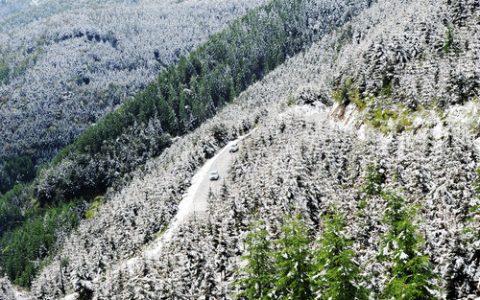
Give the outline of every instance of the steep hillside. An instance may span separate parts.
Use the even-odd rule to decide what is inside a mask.
[[[294,6],[290,1],[275,1],[236,23],[231,28],[258,28],[253,35],[223,32],[181,64],[206,60],[197,76],[182,76],[181,67],[170,72],[118,114],[134,119],[131,123],[121,123],[113,133],[96,126],[62,155],[34,184],[35,194],[10,196],[12,203],[35,197],[56,208],[45,216],[69,214],[74,207],[85,212],[77,228],[70,233],[70,223],[60,223],[63,228],[55,232],[60,241],[31,285],[33,299],[259,299],[259,282],[266,291],[262,299],[289,299],[301,299],[328,298],[326,288],[344,275],[348,284],[339,289],[341,294],[354,288],[365,292],[372,299],[475,299],[480,297],[480,231],[479,128],[478,69],[478,21],[480,5],[476,0],[443,1],[425,0],[333,1],[317,0]],[[218,103],[190,80],[218,76],[218,70],[246,70],[233,63],[239,56],[223,60],[233,49],[222,45],[222,39],[237,41],[252,65],[257,67],[258,51],[273,57],[272,45],[282,44],[292,53],[259,71],[245,72],[247,80],[233,71],[234,93],[227,92]],[[148,125],[137,125],[136,111],[142,111],[142,118],[149,113],[135,107],[153,98],[156,103],[182,101],[213,103],[213,112],[198,105],[197,118],[153,116]],[[106,194],[90,203],[72,201],[78,186],[98,187],[97,175],[100,168],[113,177]],[[334,254],[317,250],[330,242],[345,249],[340,264],[352,258],[348,273],[340,266],[330,278],[331,264],[317,258]],[[280,29],[294,18],[297,22],[287,39],[268,40],[262,28],[272,28],[273,20]],[[263,244],[269,271],[263,282],[245,256],[252,260]],[[168,132],[178,136],[165,145],[158,141],[162,127],[180,123],[185,129]],[[299,214],[301,231],[289,229],[288,219]],[[208,182],[208,170],[219,169],[219,182]],[[255,283],[250,296],[238,297],[239,292],[245,291],[248,280]],[[299,262],[307,264],[316,261],[307,274],[299,274]],[[18,244],[13,243],[2,250],[13,258]],[[150,144],[166,147],[150,156]],[[239,146],[238,153],[228,153],[234,139]],[[345,222],[332,223],[332,210]],[[287,244],[288,230],[294,231],[291,244]],[[330,298],[363,299],[358,295]],[[299,14],[285,16],[283,8]],[[293,292],[306,286],[301,297]],[[208,88],[215,86],[211,81],[204,81]],[[354,281],[346,275],[358,273]],[[256,235],[264,227],[264,237]],[[21,235],[22,229],[11,233]]]
[[[157,295],[157,299],[171,299],[175,295],[180,298],[193,299],[203,296],[222,297],[235,294],[236,288],[233,283],[239,277],[236,271],[241,268],[240,255],[245,254],[242,242],[250,225],[259,219],[264,220],[272,236],[278,235],[284,215],[301,213],[312,230],[313,237],[320,235],[323,221],[331,205],[347,216],[347,233],[355,242],[354,247],[360,265],[368,277],[364,284],[373,292],[380,293],[388,279],[388,264],[382,264],[377,258],[380,252],[381,238],[388,228],[383,220],[386,201],[379,196],[367,196],[363,189],[367,182],[367,170],[370,165],[377,165],[387,179],[381,183],[384,190],[398,191],[412,203],[419,206],[419,217],[415,221],[426,238],[426,247],[444,290],[435,296],[453,299],[469,299],[466,295],[476,295],[479,259],[475,244],[471,244],[465,234],[469,203],[464,199],[473,197],[471,182],[475,177],[475,160],[478,155],[472,143],[457,135],[449,135],[456,141],[450,144],[448,136],[433,138],[430,131],[387,138],[373,133],[363,138],[336,128],[328,123],[326,111],[314,112],[308,107],[304,110],[290,109],[280,117],[274,117],[253,134],[241,151],[239,159],[233,164],[222,192],[212,195],[209,218],[194,218],[174,235],[174,240],[153,259],[147,256],[133,267],[128,265],[104,279],[101,296],[118,295],[118,299],[127,299],[141,295]],[[453,172],[447,172],[439,166],[450,166]]]
[[[68,10],[88,7],[89,6],[97,6],[110,5],[118,3],[136,3],[136,0],[103,0],[99,1],[85,0],[68,1],[52,0],[2,0],[0,3],[0,31],[5,32],[19,26],[24,26],[35,21],[47,18],[51,16]]]
[[[476,60],[470,59],[477,50],[466,46],[461,40],[474,41],[476,4],[467,3],[463,5],[425,1],[381,1],[336,31],[317,42],[310,50],[291,59],[259,83],[252,86],[234,102],[200,129],[175,143],[171,148],[176,154],[169,166],[200,165],[203,160],[194,159],[203,151],[188,143],[211,141],[213,149],[252,125],[258,128],[240,147],[240,154],[224,177],[224,187],[210,195],[209,217],[193,216],[152,259],[151,251],[137,252],[136,258],[110,265],[112,253],[119,253],[113,241],[130,241],[147,227],[136,225],[158,215],[150,205],[168,202],[152,201],[158,188],[159,178],[168,178],[161,159],[152,161],[147,171],[138,176],[119,194],[106,203],[92,222],[82,224],[78,233],[67,242],[60,256],[71,262],[60,273],[59,260],[45,270],[34,285],[37,293],[61,293],[57,283],[72,279],[69,274],[75,273],[78,293],[86,293],[93,284],[94,297],[173,299],[191,299],[232,297],[238,288],[234,283],[242,266],[240,256],[245,254],[244,240],[250,224],[263,219],[272,237],[278,236],[284,215],[301,213],[314,238],[322,234],[322,224],[332,204],[347,217],[347,233],[354,241],[353,249],[367,278],[364,283],[375,299],[384,290],[391,265],[378,259],[381,241],[389,228],[383,216],[388,203],[385,194],[396,193],[418,209],[413,220],[426,242],[424,251],[430,259],[440,291],[431,291],[432,298],[471,299],[480,296],[478,290],[480,258],[475,208],[478,203],[475,186],[478,152],[476,134],[478,103],[473,95],[457,101],[458,93],[467,95],[471,81],[453,90],[448,80],[455,77],[456,64],[446,65],[450,70],[442,69],[443,79],[432,89],[425,79],[449,61],[463,61],[462,68],[475,68]],[[156,209],[172,215],[186,187],[172,187],[171,204]],[[397,34],[417,47],[418,54],[407,54],[410,43],[402,42],[386,47],[398,39]],[[138,203],[137,209],[112,209],[119,204]],[[382,174],[378,182],[372,182],[372,167]],[[406,92],[424,95],[415,105],[409,104],[414,97]],[[380,192],[370,192],[364,187],[376,183]],[[170,170],[182,183],[192,177],[176,176],[182,172]],[[101,231],[107,225],[112,226],[106,239]],[[119,221],[105,221],[113,216],[116,211]],[[94,237],[97,242],[85,243],[86,237]],[[457,23],[457,14],[463,15],[463,23]],[[371,82],[362,83],[360,73]],[[451,53],[448,44],[457,45]],[[241,124],[253,124],[241,130]],[[77,249],[85,249],[80,257]]]
[[[250,9],[265,2],[260,0],[234,1],[49,1],[33,6],[32,10],[46,12],[50,15],[31,22],[25,22],[0,32],[0,155],[0,192],[6,192],[4,186],[11,187],[14,175],[20,179],[29,179],[28,174],[9,174],[8,163],[21,157],[30,160],[35,165],[51,158],[61,148],[70,143],[89,126],[147,85],[163,69],[176,62],[207,39],[210,35],[223,29],[230,21],[244,14]],[[58,5],[63,9],[51,9],[52,5]],[[15,15],[12,19],[19,20],[19,16]]]
[[[50,164],[43,168],[33,183],[26,185],[18,185],[0,198],[0,215],[2,228],[0,246],[4,255],[0,259],[3,272],[19,285],[28,286],[37,272],[61,247],[61,243],[83,218],[91,218],[103,201],[102,197],[109,186],[119,190],[131,177],[128,173],[145,163],[148,159],[159,155],[176,140],[175,136],[181,136],[195,129],[216,113],[239,93],[263,77],[288,58],[303,50],[315,40],[330,32],[370,5],[369,0],[351,4],[347,2],[275,0],[250,12],[234,22],[225,30],[215,35],[206,43],[171,67],[164,71],[143,91],[91,127],[72,144],[61,151]],[[213,149],[205,149],[204,154],[207,158],[213,154]],[[133,250],[140,245],[136,241],[128,251]],[[147,231],[146,240],[151,239],[152,232]],[[166,225],[162,223],[152,224],[157,228]]]

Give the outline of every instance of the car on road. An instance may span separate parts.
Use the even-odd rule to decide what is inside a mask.
[[[214,170],[216,171],[211,171],[209,177],[210,181],[217,181],[220,177],[218,171]]]
[[[229,150],[230,153],[234,153],[238,151],[239,149],[238,143],[237,145],[236,143],[232,145]]]

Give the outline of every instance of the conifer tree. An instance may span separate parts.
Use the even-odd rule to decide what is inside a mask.
[[[162,100],[164,101],[159,101],[158,106],[158,114],[161,121],[162,127],[165,131],[172,134],[176,134],[177,133],[178,125],[177,119],[174,111],[169,105],[166,101]]]
[[[457,251],[470,254],[468,259],[463,267],[460,270],[456,265],[456,260],[452,261],[452,265],[454,271],[450,279],[451,284],[456,281],[461,282],[463,281],[462,276],[465,276],[468,271],[468,265],[475,265],[474,261],[480,262],[480,168],[476,170],[477,174],[477,178],[474,180],[473,185],[475,192],[475,196],[470,199],[467,216],[465,222],[465,226],[461,235]],[[472,289],[478,288],[480,292],[480,284],[478,281],[470,280],[469,284]],[[455,293],[451,298],[457,297]]]
[[[343,216],[337,212],[333,212],[329,215],[327,215],[324,224],[324,231],[318,242],[318,248],[315,252],[314,260],[315,264],[314,270],[312,273],[312,278],[316,299],[332,299],[341,300],[368,299],[367,290],[360,286],[361,277],[360,272],[360,268],[354,260],[355,254],[354,250],[352,249],[353,241],[345,235],[345,221]]]
[[[423,239],[418,232],[417,227],[411,222],[414,218],[414,214],[405,204],[405,200],[401,197],[393,193],[384,193],[383,197],[387,202],[387,206],[384,217],[385,222],[390,226],[390,229],[383,238],[383,245],[380,257],[382,261],[391,261],[392,263],[388,280],[382,295],[382,299],[409,300],[422,300],[437,299],[434,291],[439,289],[434,282],[436,277],[433,271],[429,256],[422,254],[423,248]]]
[[[246,262],[245,266],[241,271],[246,276],[237,282],[242,291],[238,295],[240,299],[257,300],[270,299],[273,287],[274,276],[273,262],[271,254],[271,244],[269,240],[267,231],[264,224],[254,224],[255,227],[248,235],[245,241],[246,250],[247,254],[243,258]]]
[[[275,299],[313,299],[313,292],[311,288],[311,283],[309,275],[313,269],[311,261],[311,255],[309,246],[310,240],[308,234],[308,229],[300,216],[286,220],[282,228],[282,232],[281,236],[276,242],[278,250],[274,254],[276,272],[275,285]]]
[[[468,217],[466,220],[467,225],[464,231],[463,239],[465,239],[465,243],[475,249],[480,253],[480,168],[476,169],[477,177],[473,183],[473,187],[475,191],[475,196],[470,200],[468,212]]]
[[[191,91],[187,89],[188,90],[182,90],[179,97],[178,104],[178,121],[179,133],[182,134],[186,133],[189,130],[191,130],[190,117],[188,111],[188,107],[189,100],[192,96]]]
[[[385,180],[385,175],[381,172],[377,166],[372,164],[367,167],[367,169],[364,186],[362,188],[362,192],[370,196],[379,195],[382,189],[381,185]]]

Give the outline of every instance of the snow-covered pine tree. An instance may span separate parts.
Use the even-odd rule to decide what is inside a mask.
[[[455,245],[454,254],[455,259],[453,259],[449,267],[449,275],[451,280],[447,289],[447,298],[458,298],[458,289],[471,290],[476,290],[478,295],[480,295],[480,281],[470,280],[465,285],[465,278],[478,278],[480,271],[477,267],[480,261],[480,169],[476,169],[477,176],[473,183],[475,194],[470,200],[466,222],[463,231]],[[463,259],[464,256],[468,259]]]
[[[385,180],[385,176],[377,166],[373,164],[372,164],[367,167],[364,187],[363,185],[362,189],[362,193],[363,192],[369,196],[377,195],[381,193],[382,188],[381,186],[382,184]]]
[[[380,259],[385,262],[391,262],[389,278],[381,296],[382,299],[408,300],[415,299],[424,300],[437,299],[436,293],[439,289],[435,282],[436,277],[429,256],[424,253],[424,244],[422,236],[418,232],[417,227],[413,224],[414,214],[413,210],[406,205],[403,198],[391,192],[385,192],[382,196],[387,202],[387,207],[385,211],[384,218],[385,223],[389,225],[390,229],[383,237],[383,246],[381,250]]]
[[[314,269],[312,273],[312,282],[314,289],[315,299],[332,299],[341,300],[368,299],[368,292],[361,284],[362,278],[358,264],[355,261],[355,253],[352,248],[353,240],[346,235],[345,227],[346,227],[344,216],[333,210],[324,218],[324,230],[318,242],[318,247],[315,252],[314,257]]]
[[[274,254],[275,262],[275,299],[313,299],[314,294],[311,287],[311,283],[309,275],[313,268],[311,257],[311,252],[309,247],[310,241],[308,233],[308,229],[305,225],[301,215],[286,219],[282,228],[282,232],[280,237],[276,242],[277,249]]]
[[[247,262],[240,272],[243,273],[243,277],[236,282],[236,283],[242,291],[237,295],[239,299],[255,300],[263,300],[270,299],[273,291],[274,283],[274,273],[273,262],[271,254],[272,250],[272,245],[269,239],[269,235],[264,223],[255,223],[252,230],[247,236],[245,242],[246,254],[242,258]]]

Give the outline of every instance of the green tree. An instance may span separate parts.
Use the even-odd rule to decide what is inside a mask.
[[[156,103],[159,102],[158,95],[158,91],[155,85],[149,85],[143,93],[141,94],[142,102],[143,105],[140,107],[139,116],[139,120],[144,123],[148,123],[149,120],[155,115],[156,107]]]
[[[22,156],[17,156],[6,158],[3,163],[4,172],[0,174],[0,194],[4,193],[13,187],[17,183],[27,182],[33,179],[36,174],[35,169],[34,162],[32,157],[28,155],[20,155]],[[0,162],[0,166],[3,164]]]
[[[443,47],[443,51],[446,53],[449,53],[454,43],[454,29],[452,24],[449,24],[447,27],[446,33],[445,34],[445,38]]]
[[[63,230],[70,230],[76,227],[79,221],[75,207],[73,203],[49,210],[44,216],[39,216],[29,220],[20,227],[14,229],[3,234],[0,240],[0,262],[3,268],[2,272],[13,280],[17,284],[25,287],[29,286],[39,267],[37,259],[43,259],[53,254],[55,250],[56,242],[56,234]]]
[[[195,92],[195,96],[192,102],[192,113],[195,118],[196,122],[195,126],[198,126],[211,116],[213,112],[211,110],[214,106],[213,100],[211,96],[210,87],[207,79],[202,79],[196,82]]]
[[[422,254],[424,247],[423,239],[418,232],[417,228],[412,222],[415,216],[413,210],[406,206],[403,198],[393,193],[383,193],[383,197],[387,202],[387,207],[385,211],[384,218],[385,223],[390,226],[390,230],[384,235],[382,243],[382,251],[380,255],[380,260],[392,262],[388,281],[381,297],[384,299],[407,300],[424,300],[437,299],[434,292],[440,289],[434,284],[436,277],[433,271],[429,256]]]
[[[363,192],[370,196],[378,195],[381,193],[382,187],[383,182],[384,184],[385,178],[385,174],[381,172],[377,166],[373,164],[372,164],[367,167],[367,170],[365,178],[365,182],[362,188],[362,192]]]
[[[173,109],[174,108],[171,108],[167,102],[161,99],[158,104],[158,114],[159,118],[161,121],[162,127],[165,132],[172,134],[176,134],[178,131],[178,123],[177,118]]]
[[[311,258],[311,254],[309,246],[310,240],[308,234],[308,230],[300,215],[292,218],[287,219],[282,228],[281,236],[276,242],[277,250],[274,254],[276,274],[275,283],[275,299],[292,299],[290,300],[302,299],[306,300],[313,299],[313,292],[311,286],[310,275],[313,269]]]
[[[20,223],[24,218],[19,205],[23,205],[22,200],[27,192],[27,190],[24,185],[20,184],[16,184],[13,189],[8,192],[4,195],[0,196],[0,232],[4,232]]]
[[[247,254],[242,257],[247,263],[241,271],[245,277],[239,280],[236,284],[240,287],[241,291],[237,296],[242,299],[257,300],[270,299],[273,288],[273,277],[274,273],[273,264],[273,260],[271,254],[271,244],[268,237],[268,233],[263,223],[255,224],[253,229],[248,235],[245,241],[246,250]]]
[[[232,75],[230,73],[227,75],[226,84],[226,93],[227,91],[226,101],[229,102],[233,100],[236,96],[235,86]]]
[[[186,91],[182,91],[180,94],[179,98],[178,111],[178,129],[180,134],[182,134],[186,133],[189,128],[189,117],[186,109],[187,101],[187,96],[188,98]]]
[[[353,241],[345,235],[345,221],[343,216],[336,212],[327,215],[324,224],[324,230],[318,242],[318,250],[315,251],[315,256],[314,260],[315,264],[314,270],[312,273],[312,278],[316,299],[330,299],[343,300],[368,299],[368,294],[366,289],[360,286],[361,281],[360,268],[354,260],[355,254],[354,250],[352,249]]]

